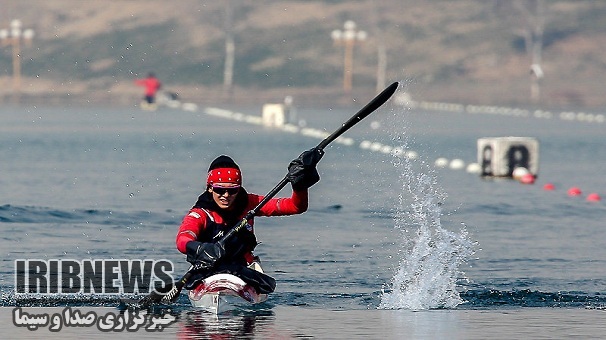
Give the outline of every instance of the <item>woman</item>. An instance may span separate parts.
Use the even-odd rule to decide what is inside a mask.
[[[264,197],[256,194],[248,193],[242,186],[242,175],[239,167],[230,157],[223,155],[215,159],[209,167],[206,183],[206,190],[199,197],[196,203],[182,221],[176,240],[178,250],[187,255],[187,261],[193,264],[202,264],[202,267],[212,269],[201,272],[188,288],[195,286],[195,282],[211,274],[224,272],[236,275],[256,287],[260,294],[272,292],[275,287],[275,280],[247,268],[256,260],[252,252],[257,244],[253,229],[254,220],[249,220],[247,226],[224,244],[216,242],[229,230],[262,201]],[[323,150],[314,148],[304,152],[289,164],[288,178],[291,183],[293,190],[291,197],[272,198],[258,211],[257,216],[280,216],[304,213],[308,207],[308,188],[319,181],[316,165],[323,155]]]

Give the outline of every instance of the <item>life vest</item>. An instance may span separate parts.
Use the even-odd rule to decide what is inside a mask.
[[[225,246],[227,257],[221,261],[230,262],[234,262],[244,264],[248,264],[252,262],[254,257],[253,258],[252,252],[257,244],[256,238],[252,230],[251,224],[247,224],[247,228],[245,228],[232,237],[226,242]],[[212,243],[219,241],[233,226],[226,223],[222,223],[216,222],[222,218],[216,213],[207,210],[203,208],[198,208],[206,214],[205,229],[198,235],[197,241]]]

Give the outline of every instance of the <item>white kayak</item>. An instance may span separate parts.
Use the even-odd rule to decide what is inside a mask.
[[[188,292],[188,297],[192,305],[197,308],[216,314],[224,313],[235,309],[239,309],[267,301],[268,294],[258,294],[252,286],[246,283],[240,278],[231,274],[220,273],[210,276],[205,279],[197,286]],[[262,272],[261,267],[257,264],[253,269]]]

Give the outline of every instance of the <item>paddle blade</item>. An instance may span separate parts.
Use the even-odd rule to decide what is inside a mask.
[[[172,284],[155,290],[140,300],[139,299],[138,305],[142,307],[146,307],[150,306],[154,304],[162,303],[166,300],[166,296],[170,294],[171,298],[172,299],[180,293],[180,288],[176,293],[174,292],[177,288],[177,286]]]
[[[348,128],[352,126],[369,115],[380,107],[391,98],[399,86],[399,82],[394,82],[386,88],[374,98],[355,115],[348,121],[342,125]]]
[[[323,149],[329,144],[349,129],[383,105],[386,101],[390,99],[395,92],[399,86],[399,82],[394,82],[374,98],[365,106],[347,121],[338,129],[320,143],[316,148]]]
[[[178,289],[177,286],[174,286],[167,294],[162,297],[160,301],[165,304],[167,304],[172,303],[176,301],[180,293],[181,289]]]

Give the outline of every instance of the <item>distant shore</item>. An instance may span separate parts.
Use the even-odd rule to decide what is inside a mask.
[[[543,100],[536,105],[529,104],[527,98],[526,84],[504,85],[502,90],[484,87],[480,84],[462,83],[457,86],[440,83],[428,85],[411,82],[402,82],[406,84],[397,92],[408,97],[417,102],[455,103],[461,105],[470,105],[536,108],[554,110],[587,110],[596,112],[606,108],[606,97],[599,94],[594,87],[579,86],[576,94],[562,93],[553,90],[545,91]],[[322,87],[250,88],[234,87],[233,91],[227,93],[219,86],[164,84],[164,91],[176,93],[181,101],[191,102],[201,105],[262,105],[266,103],[283,103],[286,96],[293,97],[293,105],[301,107],[355,107],[373,97],[377,92],[374,87],[355,86],[349,94],[338,87]],[[72,82],[59,84],[53,87],[48,81],[33,80],[29,82],[24,79],[20,95],[15,97],[9,77],[0,77],[0,103],[7,105],[45,105],[52,106],[75,105],[133,106],[138,104],[142,97],[141,89],[128,82],[120,82],[104,88],[96,87],[86,82]]]

